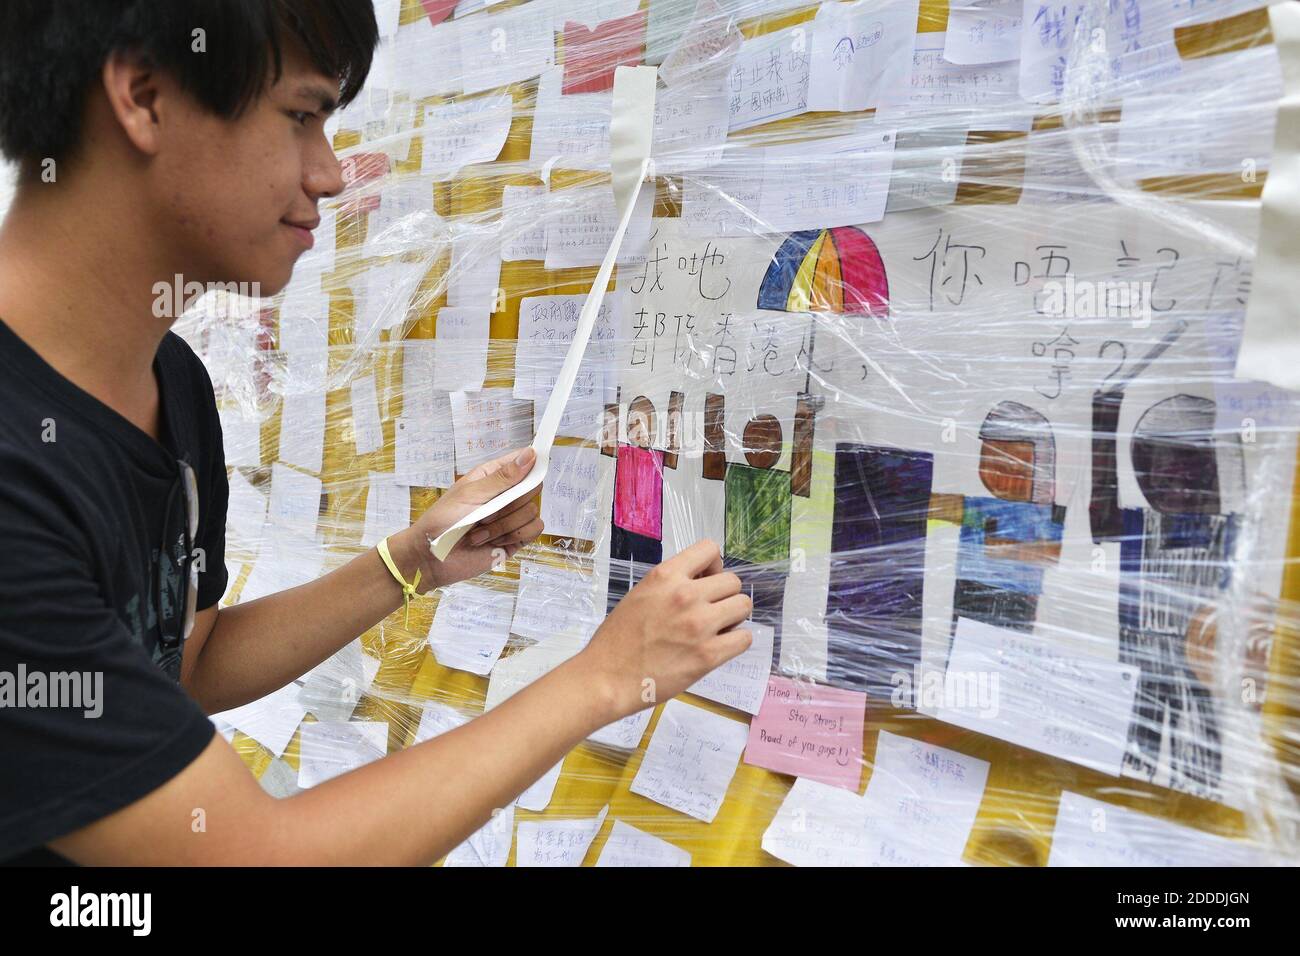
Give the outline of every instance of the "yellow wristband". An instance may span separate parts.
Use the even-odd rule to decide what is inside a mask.
[[[392,575],[402,588],[404,612],[404,626],[409,626],[409,607],[410,599],[414,596],[421,579],[421,572],[417,570],[413,580],[408,583],[397,567],[391,555],[388,545],[388,539],[384,538],[377,546],[378,553]]]

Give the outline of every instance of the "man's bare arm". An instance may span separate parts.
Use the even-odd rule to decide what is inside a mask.
[[[750,646],[749,632],[735,629],[753,609],[735,574],[723,571],[718,546],[705,540],[652,570],[621,602],[582,652],[489,712],[452,731],[280,801],[263,793],[231,747],[219,735],[190,766],[150,795],[82,829],[51,842],[50,847],[78,863],[91,865],[430,864],[464,840],[596,729],[647,706],[642,696],[649,681],[659,701],[669,699]],[[203,828],[195,826],[201,809]]]
[[[84,865],[429,865],[489,821],[493,808],[504,807],[605,721],[611,701],[594,696],[585,661],[573,659],[482,716],[457,729],[336,778],[288,799],[278,800],[265,793],[230,746],[219,734],[190,766],[152,794],[98,822],[50,843],[52,849]]]
[[[403,593],[374,548],[314,582],[218,611],[211,609],[199,615],[183,661],[182,684],[208,713],[217,713],[261,698],[304,674],[401,606]],[[514,453],[476,469],[459,482],[413,525],[389,538],[391,554],[407,582],[421,571],[420,593],[488,571],[495,560],[509,557],[543,531],[536,502],[529,497],[513,504],[475,531],[443,562],[437,562],[428,551],[427,540],[481,503],[520,480],[533,466],[532,454],[523,460]]]

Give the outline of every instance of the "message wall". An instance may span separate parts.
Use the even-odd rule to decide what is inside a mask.
[[[488,3],[377,2],[384,40],[365,92],[332,122],[349,181],[281,297],[211,296],[181,322],[217,387],[231,481],[228,605],[311,580],[401,529],[474,465],[531,442],[617,223],[609,173],[615,68],[657,65],[653,184],[643,189],[563,416],[541,500],[546,535],[491,574],[423,596],[275,695],[215,718],[267,789],[283,797],[467,722],[582,649],[618,600],[652,567],[704,537],[716,541],[754,603],[751,649],[680,695],[597,732],[445,860],[446,865],[1155,865],[1294,861],[1296,851],[1295,754],[1280,742],[1297,705],[1291,535],[1298,412],[1290,391],[1235,376],[1283,77],[1266,10],[1244,0],[946,4],[927,0],[807,4],[768,0],[536,0]]]

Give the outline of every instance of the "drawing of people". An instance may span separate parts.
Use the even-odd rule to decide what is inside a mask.
[[[724,566],[741,577],[744,591],[753,599],[752,620],[772,627],[774,635],[774,664],[779,663],[779,640],[785,584],[789,569],[792,495],[791,472],[775,469],[782,451],[782,426],[775,416],[765,414],[749,419],[742,434],[745,463],[731,462],[726,464],[724,482],[725,509]]]
[[[936,494],[932,497],[930,518],[949,521],[960,526],[952,620],[962,617],[1017,631],[1033,631],[1045,568],[1059,561],[1066,509],[1055,504],[1056,444],[1049,420],[1034,409],[1014,401],[1002,401],[989,412],[981,425],[979,477],[993,497]]]
[[[876,698],[888,700],[895,689],[894,675],[905,672],[910,680],[920,660],[922,632],[926,526],[930,508],[934,456],[924,452],[855,443],[837,443],[835,456],[834,503],[830,572],[825,619],[827,630],[827,684],[865,692]]]
[[[1211,672],[1202,654],[1207,607],[1218,603],[1230,582],[1230,560],[1238,528],[1238,516],[1222,513],[1215,437],[1215,403],[1212,399],[1176,393],[1148,407],[1133,429],[1130,462],[1148,507],[1123,508],[1119,504],[1116,435],[1124,393],[1122,386],[1093,393],[1093,481],[1090,513],[1093,541],[1120,543],[1119,657],[1142,670],[1130,725],[1124,772],[1155,782],[1161,770],[1163,748],[1168,750],[1169,787],[1212,799],[1218,794],[1222,769],[1221,735],[1215,701],[1207,684]]]
[[[644,396],[638,396],[628,405],[627,442],[618,442],[615,429],[613,447],[605,450],[616,452],[615,478],[612,517],[608,603],[611,608],[663,557],[663,470],[665,466],[665,453],[652,447],[656,418],[654,404]],[[617,405],[613,405],[613,413],[617,416]]]

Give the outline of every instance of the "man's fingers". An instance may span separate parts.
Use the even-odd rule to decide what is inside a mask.
[[[712,604],[711,610],[719,632],[726,631],[749,619],[753,606],[752,599],[746,594],[737,594]]]
[[[544,525],[540,518],[536,518],[525,525],[513,531],[494,539],[489,543],[495,546],[508,546],[512,544],[525,544],[533,540],[541,534],[544,529]]]
[[[747,629],[738,629],[719,634],[709,642],[709,649],[712,654],[713,668],[718,667],[748,650],[752,644],[752,632]]]
[[[472,546],[477,546],[522,526],[538,514],[539,510],[534,498],[530,495],[513,502],[490,518],[483,521],[468,534],[467,541]]]
[[[502,492],[518,484],[532,469],[536,461],[536,453],[529,447],[509,454],[486,464],[487,473],[475,481],[475,495],[481,503],[488,501]]]
[[[720,548],[716,543],[708,539],[704,539],[684,550],[665,564],[691,578],[720,572],[723,568]]]
[[[530,503],[524,507],[513,511],[488,523],[481,525],[472,532],[468,542],[473,546],[496,540],[527,525],[539,517],[539,510],[535,504]]]
[[[742,584],[741,579],[735,574],[731,572],[723,572],[698,579],[695,583],[705,600],[711,602],[718,602],[741,592]]]

